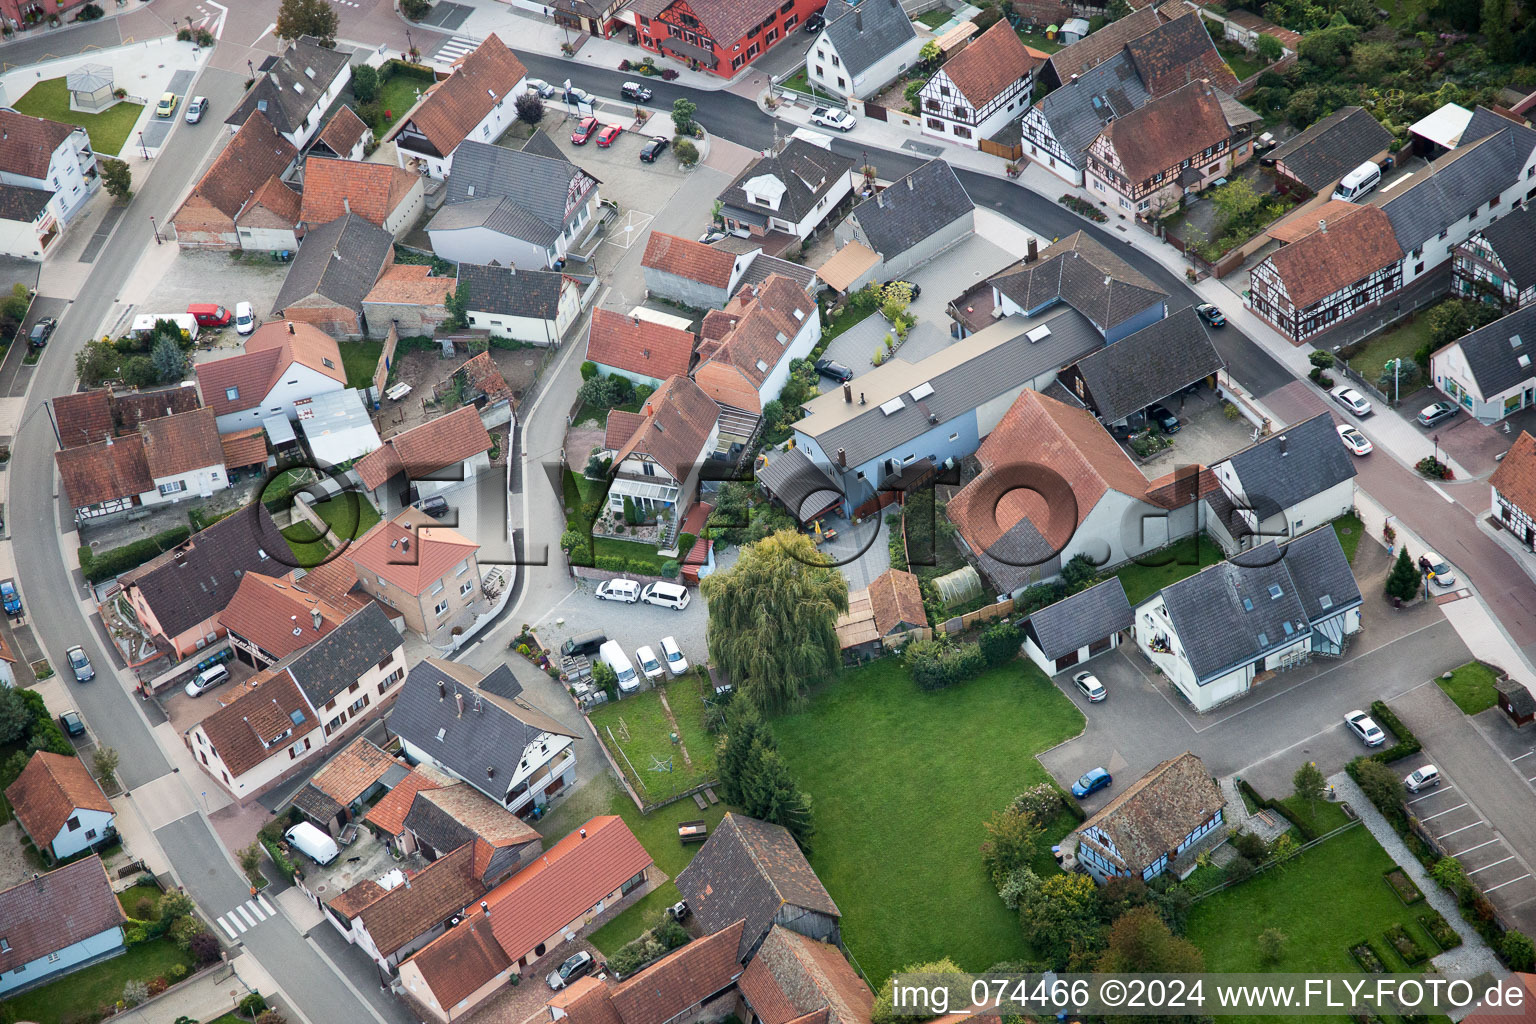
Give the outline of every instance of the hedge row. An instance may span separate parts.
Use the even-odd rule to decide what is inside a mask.
[[[1372,714],[1380,725],[1390,730],[1397,739],[1397,743],[1371,754],[1370,758],[1385,764],[1419,753],[1423,747],[1416,737],[1383,701],[1377,700],[1370,705]]]
[[[1320,834],[1312,824],[1292,815],[1288,809],[1280,802],[1260,795],[1245,779],[1238,779],[1239,790],[1250,799],[1256,806],[1279,814],[1292,824],[1305,841],[1316,839]]]
[[[139,566],[188,539],[192,533],[189,527],[179,526],[155,535],[103,552],[95,552],[88,546],[79,547],[81,570],[89,582],[97,583],[110,579]]]

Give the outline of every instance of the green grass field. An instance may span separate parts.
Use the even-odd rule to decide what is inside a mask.
[[[385,81],[381,81],[377,103],[381,111],[388,111],[392,116],[389,120],[381,117],[379,127],[375,129],[375,138],[381,138],[419,99],[419,93],[424,93],[433,84],[430,80],[403,73],[397,73]]]
[[[940,7],[919,15],[912,20],[932,30],[936,30],[954,17],[953,11],[946,7]]]
[[[373,376],[384,347],[383,341],[346,341],[339,345],[349,388],[364,389],[372,386]]]
[[[978,854],[986,819],[1024,789],[1049,778],[1034,755],[1082,731],[1084,717],[1036,668],[1021,660],[939,693],[921,693],[897,660],[889,659],[844,674],[815,694],[803,711],[775,719],[771,728],[802,789],[812,797],[816,830],[810,862],[842,911],[842,937],[876,987],[893,971],[917,961],[950,956],[964,969],[980,971],[999,961],[1030,955],[1017,920],[998,899]],[[1071,827],[1067,819],[1054,822],[1046,846]]]
[[[314,505],[313,509],[330,527],[333,535],[340,540],[354,540],[359,538],[380,521],[381,515],[364,496],[354,493],[348,493]],[[330,545],[313,525],[300,520],[281,532],[301,565],[319,565],[330,549]]]
[[[1301,820],[1315,829],[1318,835],[1343,826],[1350,820],[1339,803],[1322,800],[1317,801],[1315,808],[1293,794],[1280,801],[1289,816],[1297,820]]]
[[[1419,349],[1431,342],[1428,317],[1417,316],[1372,337],[1361,352],[1349,361],[1350,367],[1374,385],[1388,362],[1399,357],[1414,358]]]
[[[1115,571],[1125,589],[1129,601],[1133,607],[1166,586],[1192,575],[1199,570],[1224,560],[1221,550],[1209,537],[1202,533],[1196,537],[1187,537],[1161,551],[1147,555],[1143,560],[1146,564],[1129,564]]]
[[[158,904],[162,893],[158,887],[151,885],[135,885],[117,894],[119,902],[126,914],[131,918],[142,920],[146,919],[138,916],[135,905],[142,899],[148,898],[154,906],[149,919],[159,919]]]
[[[1338,518],[1333,521],[1333,526],[1341,547],[1348,561],[1353,565],[1360,541],[1363,536],[1363,525],[1358,517],[1352,514],[1347,514]]]
[[[66,79],[62,77],[38,82],[13,105],[19,113],[84,127],[88,133],[93,151],[103,156],[118,157],[143,109],[142,105],[122,100],[101,113],[93,114],[70,110]]]
[[[150,981],[158,977],[169,977],[171,967],[179,963],[191,971],[195,965],[193,959],[169,940],[161,939],[131,947],[123,955],[90,966],[51,983],[32,989],[1,1004],[8,1020],[32,1021],[38,1024],[56,1024],[66,1019],[77,1020],[83,1015],[121,999],[124,986],[130,980]]]
[[[1493,684],[1496,677],[1492,669],[1476,660],[1454,670],[1451,680],[1437,679],[1438,684],[1466,715],[1474,715],[1497,705],[1498,694]]]
[[[596,707],[589,718],[636,792],[649,803],[716,779],[714,757],[715,737],[707,732],[704,722],[705,709],[697,676],[690,673],[663,686]],[[684,764],[681,749],[671,741],[672,726],[659,699],[663,689],[675,720],[682,744],[687,749],[691,766]],[[672,761],[672,772],[652,771],[654,763]]]

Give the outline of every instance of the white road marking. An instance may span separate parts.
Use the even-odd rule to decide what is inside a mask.
[[[1454,785],[1443,791],[1436,791],[1420,797],[1407,801],[1410,806],[1442,794],[1442,792],[1449,792],[1454,790]]]
[[[265,920],[266,916],[255,902],[248,900],[243,906],[249,909],[252,914],[254,914],[258,922]]]
[[[1452,856],[1460,857],[1476,850],[1500,841],[1496,835],[1494,838],[1470,848],[1465,849],[1454,854]]]
[[[1517,762],[1536,753],[1535,749],[1519,756],[1512,758],[1512,763]]]
[[[1477,869],[1467,872],[1469,876],[1474,875],[1482,871],[1514,859],[1513,854],[1500,860],[1489,864]]]
[[[250,926],[254,927],[257,922],[246,909],[244,904],[235,908],[235,912],[238,912]]]
[[[1481,819],[1471,824],[1444,834],[1438,837],[1441,841],[1463,831],[1480,826],[1484,824]]]
[[[236,932],[225,919],[221,916],[217,920],[220,925],[228,935],[231,941],[235,941],[238,937]]]
[[[275,909],[268,903],[263,895],[258,895],[257,900],[260,904],[267,912],[269,916],[275,917],[276,915]]]
[[[239,932],[243,934],[247,929],[238,916],[232,912],[224,916],[237,928]],[[219,919],[223,921],[224,917]]]
[[[1518,877],[1485,890],[1485,895],[1511,884],[1531,877],[1529,872]]]
[[[1426,822],[1468,806],[1466,801],[1451,808],[1419,820]]]

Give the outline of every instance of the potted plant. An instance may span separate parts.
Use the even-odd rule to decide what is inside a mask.
[[[566,57],[571,57],[574,55],[575,49],[571,43],[567,42],[563,42],[560,47],[562,55]]]

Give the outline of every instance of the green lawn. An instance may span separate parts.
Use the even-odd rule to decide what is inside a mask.
[[[716,779],[714,760],[715,737],[708,733],[704,723],[705,708],[697,676],[690,673],[659,688],[596,707],[588,717],[639,795],[648,802],[665,799],[677,793]],[[682,745],[687,748],[691,765],[684,764],[681,752],[671,738],[672,728],[659,697],[663,689],[676,722]],[[652,771],[653,764],[672,761],[672,772]]]
[[[1474,715],[1497,705],[1498,694],[1493,684],[1496,677],[1492,669],[1476,660],[1454,670],[1451,680],[1437,679],[1438,684],[1466,715]]]
[[[3,1007],[8,1019],[36,1022],[40,1024],[56,1024],[67,1017],[74,1019],[121,999],[126,981],[137,979],[148,982],[158,977],[169,977],[171,967],[181,963],[191,972],[195,965],[193,959],[169,940],[161,939],[131,947],[123,955],[82,969],[56,981],[28,991],[5,1002]]]
[[[131,918],[143,920],[136,912],[136,905],[141,899],[148,898],[156,906],[150,915],[150,919],[158,919],[158,905],[162,892],[157,886],[140,884],[118,893],[118,900],[124,911]]]
[[[1234,44],[1225,48],[1218,47],[1221,56],[1240,81],[1244,81],[1263,70],[1268,65],[1263,60]]]
[[[1162,588],[1223,560],[1221,549],[1204,533],[1194,537],[1187,537],[1160,551],[1149,554],[1141,560],[1143,564],[1132,563],[1114,571],[1121,581],[1131,605],[1135,606]]]
[[[1350,367],[1374,385],[1386,364],[1397,357],[1415,358],[1415,354],[1430,341],[1428,317],[1416,316],[1372,337],[1361,352],[1349,360]]]
[[[92,149],[102,156],[117,157],[123,149],[132,129],[143,109],[142,105],[126,101],[119,102],[107,110],[97,114],[77,112],[70,109],[66,78],[61,77],[38,82],[13,105],[20,113],[84,127],[89,135]]]
[[[339,345],[349,388],[364,389],[372,386],[373,376],[384,347],[383,341],[347,341]]]
[[[313,509],[330,527],[334,536],[342,540],[358,539],[380,520],[381,516],[368,500],[360,494],[350,493],[314,505]],[[304,565],[319,565],[330,549],[330,545],[313,525],[299,520],[282,532],[296,558]]]
[[[1319,835],[1343,826],[1350,820],[1340,804],[1323,799],[1317,801],[1314,809],[1308,802],[1300,799],[1293,794],[1280,801],[1288,815],[1294,820],[1301,820],[1314,828]]]
[[[405,73],[397,73],[381,83],[377,102],[381,112],[389,111],[393,118],[386,119],[381,117],[379,125],[375,130],[375,138],[381,138],[419,99],[418,92],[423,93],[433,84],[430,80]]]
[[[1347,514],[1338,518],[1333,521],[1333,526],[1344,554],[1350,563],[1354,563],[1358,547],[1363,534],[1363,525],[1358,517],[1352,514]]]
[[[1023,42],[1028,46],[1047,53],[1055,53],[1064,47],[1062,43],[1049,39],[1042,33],[1034,33],[1017,28],[1016,33]]]
[[[784,88],[806,94],[815,95],[812,83],[809,81],[806,68],[801,67],[796,73],[783,80],[780,84]]]
[[[919,15],[912,20],[932,30],[936,30],[949,21],[953,19],[954,15],[952,11],[946,7],[940,7]]]
[[[1082,731],[1084,717],[1036,668],[1021,660],[943,692],[920,693],[898,660],[887,659],[844,674],[815,694],[804,711],[775,719],[772,730],[801,787],[812,797],[816,829],[810,862],[842,911],[842,937],[877,988],[890,973],[913,962],[951,956],[963,969],[980,971],[1002,960],[1029,957],[1017,918],[1003,907],[983,870],[979,852],[984,820],[1027,787],[1050,779],[1034,755]]]

